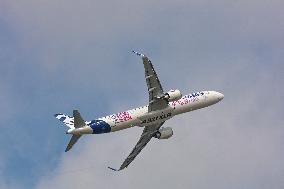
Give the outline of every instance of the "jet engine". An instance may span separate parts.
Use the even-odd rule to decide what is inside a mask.
[[[168,100],[170,102],[179,100],[182,96],[181,92],[180,91],[176,89],[177,90],[171,90],[166,93],[164,98]]]
[[[163,128],[159,129],[159,130],[155,135],[154,137],[160,139],[166,139],[170,138],[173,134],[173,131],[171,127],[167,127]]]

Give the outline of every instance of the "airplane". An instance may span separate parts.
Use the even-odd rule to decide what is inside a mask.
[[[65,152],[69,151],[82,135],[87,134],[100,134],[119,131],[125,129],[131,128],[136,126],[144,128],[141,136],[135,147],[121,165],[119,169],[116,169],[109,167],[108,168],[115,171],[119,171],[128,167],[129,165],[147,144],[152,138],[163,139],[168,139],[173,135],[173,131],[171,127],[161,127],[165,122],[175,116],[184,113],[207,107],[220,101],[225,97],[222,93],[214,91],[204,91],[196,92],[183,96],[180,91],[176,89],[165,92],[164,91],[158,77],[150,60],[146,55],[133,51],[132,52],[141,57],[144,65],[145,73],[145,77],[147,85],[149,97],[149,104],[144,106],[110,115],[90,121],[84,121],[81,116],[78,110],[73,110],[73,117],[63,114],[55,114],[54,116],[65,124],[69,128],[66,134],[71,134],[72,136],[66,148]]]

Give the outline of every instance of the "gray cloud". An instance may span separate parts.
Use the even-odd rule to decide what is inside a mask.
[[[70,153],[62,154],[57,167],[49,168],[36,185],[37,189],[52,188],[108,188],[112,187],[123,188],[151,188],[155,187],[174,188],[283,188],[284,173],[283,160],[283,90],[280,86],[283,82],[283,26],[283,1],[205,1],[143,1],[139,2],[127,1],[104,2],[98,1],[68,2],[63,0],[57,1],[31,1],[7,1],[1,4],[6,8],[0,15],[16,31],[19,38],[19,49],[32,57],[31,66],[35,66],[43,83],[53,83],[52,87],[40,87],[39,93],[44,99],[44,104],[56,103],[51,110],[60,109],[69,110],[75,106],[80,107],[87,118],[93,118],[93,110],[97,114],[116,112],[147,102],[146,90],[140,58],[127,54],[132,49],[143,51],[150,56],[166,90],[175,87],[180,88],[185,93],[195,90],[211,89],[219,90],[225,94],[225,99],[221,103],[209,108],[177,117],[167,123],[175,132],[174,137],[166,141],[153,140],[127,170],[119,173],[114,173],[106,169],[107,166],[119,166],[138,140],[141,130],[137,128],[106,135],[85,136]],[[102,104],[97,103],[102,96],[107,97],[109,102]],[[79,88],[74,91],[74,84]],[[51,149],[56,144],[50,143]],[[64,145],[64,141],[57,145]]]
[[[93,137],[86,142],[76,147],[81,149],[77,152],[71,152],[78,155],[72,154],[63,158],[62,167],[53,179],[45,179],[40,183],[39,188],[47,188],[51,186],[56,188],[65,187],[80,187],[91,188],[95,186],[103,188],[115,187],[124,188],[130,188],[134,186],[138,188],[153,187],[176,188],[209,188],[213,187],[224,188],[283,188],[283,165],[281,161],[284,155],[281,146],[283,142],[283,120],[277,118],[271,112],[275,113],[271,106],[265,106],[269,109],[261,113],[263,96],[256,93],[263,91],[262,86],[245,87],[246,91],[240,95],[232,97],[233,93],[227,92],[224,101],[213,107],[177,117],[167,123],[167,126],[172,126],[175,131],[174,137],[167,141],[161,141],[153,140],[128,169],[120,173],[113,173],[105,168],[109,165],[119,165],[123,159],[134,145],[140,134],[138,128],[104,136]],[[269,80],[262,84],[273,82]],[[250,94],[255,91],[252,97]]]

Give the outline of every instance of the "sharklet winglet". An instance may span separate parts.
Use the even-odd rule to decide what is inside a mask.
[[[137,55],[143,57],[145,57],[145,55],[141,53],[137,52],[133,50],[132,52]]]
[[[107,167],[110,169],[114,171],[120,171],[120,169],[115,169],[111,167]]]

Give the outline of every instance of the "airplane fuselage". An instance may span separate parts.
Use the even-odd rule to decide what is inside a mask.
[[[66,134],[73,134],[77,135],[88,134],[99,134],[113,132],[133,127],[135,126],[144,127],[150,126],[154,124],[161,123],[175,116],[183,113],[192,111],[212,105],[218,102],[223,99],[224,95],[218,92],[214,91],[203,91],[195,93],[184,96],[178,100],[170,102],[166,108],[161,110],[154,111],[148,112],[148,105],[110,115],[90,121],[86,121],[84,127],[78,128],[69,129]]]
[[[214,91],[202,91],[183,96],[179,90],[171,90],[166,92],[164,91],[157,74],[150,59],[145,55],[135,51],[132,52],[142,58],[142,60],[145,72],[145,78],[147,86],[148,100],[148,105],[110,115],[90,121],[84,121],[78,110],[73,110],[73,117],[60,113],[53,115],[58,119],[64,123],[69,129],[66,133],[72,135],[66,148],[65,152],[69,151],[82,135],[87,134],[100,134],[118,131],[136,126],[140,127],[144,127],[143,131],[137,143],[131,152],[121,165],[118,170],[108,166],[111,170],[118,171],[125,169],[135,158],[152,138],[163,139],[167,139],[173,136],[173,129],[170,127],[162,127],[166,121],[177,115],[206,107],[214,104],[220,101],[224,98],[224,94]]]

